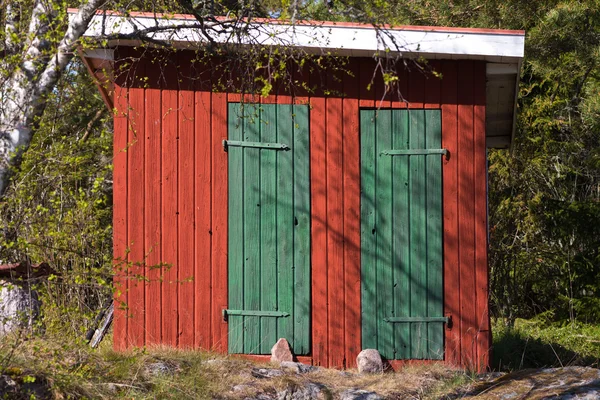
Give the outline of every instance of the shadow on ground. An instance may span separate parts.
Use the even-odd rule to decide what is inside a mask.
[[[548,343],[538,339],[534,339],[525,335],[517,330],[508,330],[503,333],[501,337],[494,341],[494,346],[492,350],[492,369],[498,371],[509,371],[532,368],[542,368],[572,366],[583,366],[596,367],[600,366],[599,358],[596,358],[582,355],[559,344],[555,343]]]

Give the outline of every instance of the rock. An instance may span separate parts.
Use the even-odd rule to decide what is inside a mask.
[[[249,384],[240,384],[233,386],[232,391],[235,392],[243,392],[253,388],[253,386]]]
[[[318,370],[318,367],[302,364],[304,363],[289,361],[285,361],[281,362],[280,367],[284,370],[301,374],[312,372]]]
[[[11,332],[15,332],[21,329],[32,329],[35,321],[39,315],[40,305],[38,298],[37,292],[30,287],[30,285],[24,282],[14,282],[2,280],[0,282],[0,335],[4,335]]]
[[[383,397],[374,392],[365,391],[365,390],[352,389],[348,389],[340,394],[340,400],[383,400]]]
[[[156,376],[173,375],[176,373],[181,371],[181,367],[177,364],[173,362],[169,361],[170,362],[162,361],[158,361],[150,363],[145,365],[145,371],[146,375],[151,376]]]
[[[373,349],[366,349],[361,351],[357,357],[357,361],[358,369],[359,373],[379,373],[383,372],[383,363],[380,354],[377,350]]]
[[[455,398],[480,397],[487,399],[519,399],[523,398],[540,399],[572,400],[579,399],[600,399],[600,370],[594,368],[571,366],[573,367],[522,370],[513,372],[492,380],[479,384],[471,390],[465,393],[458,393]]]
[[[275,345],[271,348],[271,362],[276,362],[293,361],[293,355],[290,348],[288,341],[284,338],[280,338]]]
[[[259,368],[252,368],[251,373],[253,377],[258,378],[264,379],[265,378],[271,378],[278,377],[284,375],[283,371],[279,369]]]
[[[319,383],[309,382],[305,385],[301,386],[290,386],[283,391],[278,393],[277,400],[311,400],[315,399],[319,400],[323,400],[331,398],[330,394],[326,387]]]

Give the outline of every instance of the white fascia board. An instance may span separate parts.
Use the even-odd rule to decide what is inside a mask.
[[[293,25],[274,23],[251,23],[247,35],[240,37],[234,37],[227,32],[219,34],[211,32],[211,38],[216,42],[242,45],[257,44],[272,46],[291,46],[303,48],[309,52],[332,53],[350,55],[371,55],[389,52],[395,55],[405,53],[431,58],[482,58],[489,61],[496,60],[500,57],[514,62],[524,56],[524,38],[522,34],[495,32],[465,32],[419,29],[377,29],[370,27],[335,25],[301,24]],[[95,15],[85,35],[89,37],[103,38],[116,34],[133,34],[136,29],[141,30],[158,26],[167,30],[148,34],[152,39],[169,42],[176,46],[193,46],[208,42],[199,29],[189,27],[196,24],[195,20],[180,18],[156,18],[147,16],[125,17],[114,15]]]

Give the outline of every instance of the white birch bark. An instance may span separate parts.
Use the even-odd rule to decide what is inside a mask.
[[[7,23],[5,27],[6,37],[4,47],[6,54],[1,66],[4,74],[0,91],[0,199],[4,194],[9,184],[11,167],[19,167],[22,153],[28,149],[39,120],[44,111],[46,104],[45,99],[55,87],[60,76],[73,56],[73,51],[99,6],[105,2],[101,0],[89,0],[81,6],[76,16],[70,20],[66,32],[56,49],[50,49],[50,44],[46,39],[54,13],[51,2],[40,0],[36,0],[34,6],[25,41],[21,49],[13,38],[16,31],[14,17],[11,8],[7,9]],[[12,64],[15,55],[22,58],[17,66]]]

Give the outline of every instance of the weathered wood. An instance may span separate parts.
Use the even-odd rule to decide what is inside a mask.
[[[310,144],[309,115],[309,108],[305,105],[294,105],[292,111],[293,141],[294,185],[293,189],[294,213],[293,227],[294,235],[294,335],[293,349],[295,354],[305,355],[310,353],[310,273],[311,269],[310,256],[311,243],[310,236],[310,161],[309,148]]]
[[[178,230],[178,312],[179,316],[178,327],[178,335],[179,347],[190,348],[194,346],[194,282],[194,266],[195,254],[194,231],[195,227],[194,214],[194,161],[195,155],[194,93],[190,90],[178,90],[178,152],[177,157],[178,181],[177,206]],[[189,68],[189,63],[183,62],[184,67]],[[189,76],[184,71],[182,76]]]
[[[360,149],[359,112],[351,112],[358,109],[359,86],[355,83],[359,80],[360,70],[357,63],[353,63],[350,68],[354,76],[344,76],[344,92],[348,95],[343,100],[343,152],[344,158],[343,162],[344,226],[344,315],[345,353],[346,367],[356,367],[356,358],[361,351],[360,286],[360,229]]]
[[[161,180],[162,184],[161,189],[162,194],[161,221],[162,230],[161,245],[161,256],[164,267],[160,269],[163,278],[162,287],[162,343],[173,346],[177,346],[178,314],[178,263],[177,196],[177,153],[178,147],[177,142],[178,124],[177,111],[178,103],[177,92],[173,90],[162,90],[162,140],[161,167],[162,173]]]
[[[211,151],[211,93],[206,91],[196,91],[195,96],[195,149],[194,153],[195,161],[195,194],[194,198],[195,208],[195,255],[194,266],[195,315],[194,319],[195,325],[195,346],[207,349],[212,348],[212,333],[211,306],[213,299],[213,293],[211,285],[212,257],[212,226],[211,213],[212,209],[211,186],[211,166],[212,162]]]
[[[426,283],[428,291],[426,309],[426,315],[430,318],[438,318],[443,315],[443,265],[442,194],[442,160],[434,155],[428,155],[426,159],[426,235],[427,239],[426,260]],[[441,114],[439,110],[426,110],[425,115],[425,145],[429,148],[440,148],[442,132],[441,125]],[[426,359],[443,359],[443,328],[437,324],[427,323],[427,350]]]
[[[232,313],[228,311],[230,327],[230,351],[249,354],[267,354],[278,337],[285,337],[298,355],[309,353],[309,337],[310,295],[308,282],[310,278],[310,228],[308,128],[308,107],[288,104],[265,104],[257,105],[229,103],[229,128],[231,140],[244,139],[255,143],[276,140],[292,143],[290,152],[273,152],[271,148],[253,147],[231,147],[228,154],[230,175],[229,186],[230,195],[229,212],[230,230],[229,245],[230,260],[229,275],[230,309],[243,311]],[[270,317],[283,314],[292,316],[274,320]],[[243,347],[233,343],[241,340]]]
[[[244,175],[243,154],[244,148],[231,148],[228,153],[229,189],[228,217],[229,221],[228,267],[229,285],[229,296],[228,307],[232,309],[245,309],[244,294],[244,245]],[[229,329],[229,339],[228,344],[230,353],[244,353],[244,316],[237,316],[228,319]],[[243,136],[243,124],[242,111],[239,103],[229,103],[228,138],[232,140],[241,140]]]
[[[127,165],[127,142],[128,122],[125,114],[127,110],[127,91],[120,86],[115,85],[115,102],[116,114],[114,118],[113,163],[113,225],[114,291],[115,313],[113,329],[113,345],[116,350],[124,350],[127,346],[127,297],[128,281],[126,276],[127,248]]]
[[[443,160],[443,194],[444,236],[443,240],[444,246],[444,293],[449,294],[444,296],[444,315],[452,315],[454,319],[460,318],[459,285],[459,247],[460,243],[458,233],[458,159],[463,155],[458,146],[458,123],[457,92],[458,88],[456,63],[452,61],[443,61],[444,78],[441,84],[441,105],[443,134],[442,139],[442,147],[447,148],[451,155],[449,159]],[[445,360],[451,365],[460,365],[461,344],[460,325],[455,323],[453,327],[446,326],[445,335]]]
[[[327,169],[326,158],[325,103],[325,98],[311,97],[310,102],[311,107],[310,116],[311,140],[310,139],[311,181],[311,238],[313,244],[311,248],[312,326],[312,348],[313,362],[317,365],[324,366],[328,365],[327,357],[329,352],[327,327],[328,319],[327,295],[327,188],[326,173]]]
[[[386,157],[381,154],[380,148],[399,150],[408,148],[441,147],[440,111],[436,110],[415,110],[361,110],[361,120],[365,122],[361,134],[363,146],[361,216],[372,224],[363,222],[362,236],[363,348],[374,347],[387,359],[407,358],[440,359],[443,354],[443,326],[428,326],[429,321],[443,321],[441,302],[442,293],[441,160],[434,152],[428,155],[420,154],[403,157]],[[374,123],[370,121],[370,116],[375,119]]]
[[[276,287],[278,283],[277,256],[277,229],[268,229],[260,229],[261,259],[261,269],[260,273],[261,279],[261,299],[260,310],[278,310]],[[274,151],[260,150],[260,221],[267,227],[277,227],[277,158],[278,154]],[[268,106],[262,108],[262,118],[264,122],[261,126],[261,140],[265,142],[277,142],[277,129],[279,121],[277,119],[277,107]],[[277,320],[270,318],[261,318],[260,323],[261,335],[260,354],[269,354],[271,346],[278,341]]]
[[[128,228],[127,241],[129,248],[130,271],[128,305],[129,309],[128,332],[128,341],[135,346],[143,346],[145,342],[145,270],[144,261],[145,257],[144,240],[144,195],[145,191],[144,170],[145,106],[144,89],[132,87],[129,91],[129,104],[132,109],[129,113],[128,144],[128,203],[127,207],[128,217]]]
[[[222,145],[222,140],[227,139],[227,95],[222,93],[212,93],[212,112],[211,116],[212,136],[212,235],[213,242],[212,253],[212,280],[213,300],[211,313],[213,334],[212,349],[226,353],[228,345],[228,324],[222,320],[222,309],[228,308],[228,275],[227,271],[228,217],[228,210],[226,206],[228,202],[228,183],[227,153],[223,152]]]
[[[475,225],[474,212],[475,208],[474,173],[474,166],[473,95],[473,61],[460,61],[458,67],[458,125],[458,145],[461,153],[458,159],[458,225],[459,241],[460,285],[459,289],[460,307],[461,351],[461,364],[476,367],[476,332],[477,320],[476,316],[475,275]]]
[[[474,185],[475,195],[475,258],[476,312],[476,322],[477,362],[476,369],[483,372],[488,368],[490,361],[491,338],[489,308],[488,310],[489,299],[488,284],[489,286],[487,251],[488,244],[487,203],[487,156],[485,126],[485,110],[486,92],[484,86],[474,83],[474,161],[475,181]],[[477,61],[474,65],[474,82],[485,80],[485,63]]]
[[[343,139],[342,110],[342,99],[331,96],[326,98],[326,165],[327,171],[326,176],[327,188],[326,192],[327,200],[327,282],[328,304],[328,364],[332,367],[344,367],[344,333],[343,329],[344,301],[343,284],[344,274],[343,245],[343,194],[342,190],[343,174],[343,162],[342,143]],[[328,76],[328,84],[331,90],[338,89],[339,84],[332,77]]]
[[[144,167],[145,175],[144,212],[144,231],[147,275],[146,290],[146,319],[145,323],[146,337],[146,344],[161,344],[161,321],[162,317],[161,296],[161,285],[162,279],[160,266],[161,260],[161,140],[161,90],[149,87],[145,92],[145,154]]]
[[[313,336],[298,348],[306,349],[315,364],[334,366],[351,365],[358,351],[370,339],[363,337],[366,329],[361,317],[388,307],[399,317],[421,307],[427,316],[439,317],[440,301],[445,306],[441,315],[459,321],[472,304],[473,317],[439,332],[440,322],[384,323],[374,331],[376,342],[378,329],[386,332],[387,347],[398,357],[432,357],[438,342],[444,340],[444,362],[478,368],[489,347],[489,325],[485,307],[487,250],[481,238],[485,237],[483,192],[485,155],[477,140],[484,113],[482,83],[484,75],[478,62],[471,77],[464,70],[465,62],[441,61],[430,64],[444,76],[442,80],[414,71],[399,70],[401,90],[408,104],[378,83],[366,91],[374,64],[370,59],[353,59],[349,65],[356,76],[320,85],[317,91],[299,100],[288,93],[261,98],[243,97],[245,102],[257,101],[261,105],[311,103],[306,110],[310,161],[304,170],[310,178],[310,190],[300,191],[293,177],[288,190],[296,202],[308,202],[310,215],[308,226],[292,211],[292,232],[262,232],[257,273],[261,278],[256,287],[261,294],[276,279],[266,266],[274,256],[267,249],[274,238],[291,237],[292,246],[296,246],[297,233],[310,226],[310,271],[293,270],[287,283],[299,290],[310,287],[309,320],[293,319],[290,329],[277,318],[254,316],[260,339],[249,346],[263,354],[280,331],[291,329],[290,335],[299,340],[298,333],[308,328]],[[228,324],[223,321],[222,309],[233,308],[228,302],[228,215],[229,203],[227,153],[223,151],[222,141],[227,139],[227,101],[243,100],[238,93],[210,93],[206,84],[193,94],[193,118],[183,118],[184,92],[172,82],[166,86],[150,84],[140,105],[149,118],[157,100],[152,90],[162,90],[159,128],[147,119],[142,173],[144,182],[141,188],[143,247],[141,260],[151,264],[158,253],[162,262],[172,264],[177,278],[165,274],[161,293],[152,293],[152,283],[145,284],[145,344],[160,334],[160,342],[183,346],[202,346],[225,352],[228,341]],[[414,154],[387,156],[373,153],[373,162],[399,176],[391,185],[390,209],[394,219],[370,225],[389,228],[391,243],[375,243],[372,258],[388,258],[396,266],[390,271],[381,271],[377,286],[392,292],[388,303],[376,297],[369,312],[369,300],[359,276],[369,256],[361,247],[366,225],[361,190],[370,178],[359,170],[367,160],[361,154],[366,143],[359,139],[358,129],[370,123],[360,115],[360,107],[369,108],[373,115],[391,113],[391,126],[410,126],[409,116],[400,117],[389,109],[440,109],[443,137],[439,152],[447,148],[447,156]],[[425,170],[420,182],[426,182],[427,194],[423,199],[425,229],[412,235],[429,237],[441,227],[431,223],[431,209],[438,207],[429,192],[436,187],[443,192],[443,280],[411,271],[409,256],[422,259],[427,265],[440,266],[427,250],[403,248],[399,236],[410,234],[409,226],[399,221],[415,218],[398,212],[409,200],[413,158],[422,160]],[[288,152],[256,148],[258,171],[269,170],[274,156],[276,164],[285,162],[279,155],[290,156],[293,164],[298,161],[293,149],[298,145],[295,124],[288,143],[277,137],[266,142],[290,145]],[[413,304],[400,294],[411,279],[427,286],[441,286],[446,294],[442,299],[430,298],[423,304]],[[119,195],[119,180],[115,173],[115,201],[121,196],[125,211],[121,225],[115,223],[115,240],[119,239],[119,229],[125,229],[122,250],[115,241],[115,255],[130,246],[127,223],[129,193],[135,183],[126,179]],[[258,199],[260,220],[273,218],[269,185],[280,189],[279,177],[274,182],[260,174],[256,181],[263,191]],[[128,318],[119,319],[118,309],[115,318],[115,348],[134,345]],[[158,205],[160,214],[160,252],[149,253],[156,225],[151,216]],[[423,147],[402,147],[406,139],[391,137],[393,151],[432,149],[427,136]],[[457,81],[457,64],[464,83],[478,94],[460,98],[460,120],[456,95],[465,88]],[[157,149],[151,144],[154,130],[162,133],[158,164],[151,162]],[[160,298],[162,323],[153,325],[151,304]],[[126,176],[132,177],[134,164],[127,158],[138,157],[131,148],[124,154]],[[471,207],[472,223],[458,218],[458,206],[465,194],[471,206],[463,204],[459,215],[467,215],[467,207]],[[160,167],[160,201],[153,203],[151,192],[158,190],[154,171]],[[324,96],[325,87],[347,91],[346,97]],[[258,143],[265,142],[270,127],[260,123]],[[262,294],[258,297],[259,309],[266,309],[273,299]],[[193,275],[192,291],[177,283],[189,275]],[[291,301],[292,313],[297,314],[302,307],[293,294]],[[443,181],[436,182],[435,165],[443,167]],[[461,249],[471,249],[471,272],[466,266],[467,255]],[[473,293],[465,292],[465,279],[471,280]],[[419,334],[418,345],[411,350],[412,335]],[[461,342],[471,348],[469,355],[462,351]],[[129,103],[121,111],[134,115]],[[466,186],[469,178],[474,186],[469,195]],[[193,130],[192,143],[183,135]],[[471,167],[471,178],[461,172]],[[423,123],[427,134],[429,123],[426,116]],[[167,236],[177,244],[171,249]],[[392,333],[387,332],[385,325],[392,325]],[[286,115],[299,114],[295,108]],[[276,209],[276,222],[282,217]],[[294,256],[292,262],[305,262]],[[115,158],[115,172],[120,164]],[[115,132],[115,155],[118,136]]]

